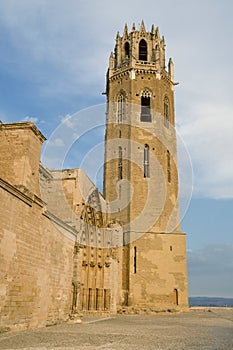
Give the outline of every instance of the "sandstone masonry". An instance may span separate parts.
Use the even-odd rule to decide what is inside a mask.
[[[177,158],[174,107],[174,67],[171,58],[166,71],[165,62],[165,41],[160,36],[159,31],[152,26],[151,32],[146,32],[143,21],[139,30],[134,25],[130,34],[126,25],[122,38],[118,33],[116,40],[115,52],[110,56],[106,90],[107,100],[107,112],[105,146],[104,195],[101,194],[82,169],[47,170],[40,162],[41,145],[46,139],[33,123],[27,122],[0,125],[0,296],[0,327],[9,327],[14,330],[39,327],[65,320],[81,313],[125,312],[135,310],[185,310],[188,306],[185,234],[180,231]]]

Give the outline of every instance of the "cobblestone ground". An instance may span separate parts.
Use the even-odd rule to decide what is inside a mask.
[[[192,310],[186,313],[178,314],[150,315],[119,315],[109,318],[83,318],[82,324],[62,324],[46,328],[16,333],[5,333],[0,336],[0,349],[43,350],[49,349],[60,350],[94,350],[102,349],[151,350],[149,349],[166,350],[170,349],[183,350],[233,350],[233,309],[210,309]]]

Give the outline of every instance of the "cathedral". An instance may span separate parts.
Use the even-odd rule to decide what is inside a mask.
[[[49,325],[84,313],[95,313],[180,311],[188,309],[188,300],[186,258],[186,235],[180,229],[178,186],[178,174],[174,103],[174,67],[171,57],[166,65],[164,37],[160,36],[159,29],[153,25],[150,32],[146,31],[143,21],[137,30],[134,24],[130,32],[126,24],[122,37],[118,32],[114,51],[110,55],[106,79],[106,121],[103,195],[96,187],[81,168],[57,170],[49,170],[40,163],[41,146],[45,138],[33,123],[27,122],[0,125],[0,194],[1,202],[0,239],[0,327],[6,326],[17,330]]]

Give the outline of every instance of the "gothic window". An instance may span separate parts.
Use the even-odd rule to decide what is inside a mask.
[[[144,90],[142,93],[141,98],[141,121],[144,122],[151,122],[151,109],[150,111],[151,106],[150,105],[151,101],[150,92],[148,90]]]
[[[144,150],[144,178],[149,178],[149,146],[147,145],[145,145]]]
[[[123,93],[122,93],[118,96],[117,105],[117,118],[118,123],[122,123],[125,111],[125,97]]]
[[[167,180],[170,184],[171,180],[171,159],[169,150],[167,150]]]
[[[139,44],[139,60],[147,61],[147,44],[145,40],[143,39],[142,39]]]
[[[121,180],[123,176],[122,175],[122,147],[119,147],[118,152],[118,176],[119,180]]]
[[[129,58],[130,56],[130,46],[128,42],[125,42],[124,48],[125,54],[125,58]]]
[[[165,97],[164,100],[164,123],[165,127],[169,128],[169,117],[170,119],[169,112],[170,114],[169,109],[169,101],[167,97]]]

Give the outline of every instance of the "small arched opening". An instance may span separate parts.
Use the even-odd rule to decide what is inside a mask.
[[[147,44],[145,40],[143,39],[142,39],[139,44],[139,60],[147,61]]]
[[[140,118],[142,122],[151,122],[151,92],[146,89],[142,92],[141,97],[141,114]]]
[[[173,292],[173,301],[174,305],[178,305],[178,290],[175,288]]]
[[[129,42],[125,42],[124,48],[125,58],[129,58],[130,56],[130,47]]]

